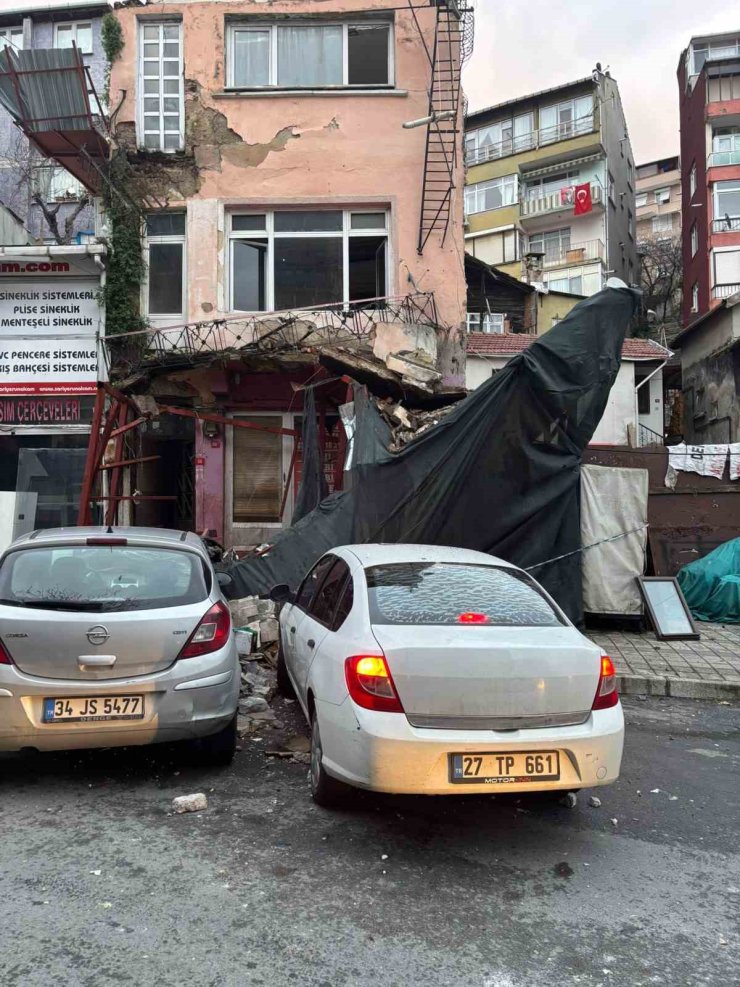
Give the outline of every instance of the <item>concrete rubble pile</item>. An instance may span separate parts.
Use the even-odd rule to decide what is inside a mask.
[[[382,417],[391,430],[392,436],[388,451],[396,452],[434,426],[456,407],[455,402],[434,409],[420,410],[409,410],[401,402],[397,402],[390,398],[380,398],[375,401],[376,406]]]
[[[307,741],[304,737],[294,736],[284,739],[278,735],[286,729],[286,724],[278,718],[271,704],[277,695],[277,677],[278,625],[274,602],[253,596],[230,601],[229,605],[235,630],[239,655],[241,682],[237,727],[240,740],[268,731],[268,745],[264,752],[267,756],[286,758],[299,763],[308,763],[309,758]],[[276,742],[269,743],[273,736]]]

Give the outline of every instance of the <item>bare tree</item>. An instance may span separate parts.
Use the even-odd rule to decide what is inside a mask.
[[[639,249],[641,260],[641,285],[643,293],[643,312],[642,327],[652,335],[664,330],[669,337],[680,328],[682,284],[683,280],[682,247],[680,237],[663,238],[653,237],[640,242]],[[650,321],[647,317],[648,310],[656,314]]]
[[[51,179],[51,169],[55,167],[55,163],[42,158],[31,146],[23,134],[18,132],[5,157],[12,162],[13,179],[10,183],[6,182],[5,191],[0,197],[1,202],[26,219],[31,205],[37,206],[51,235],[59,246],[71,243],[76,233],[76,220],[92,200],[90,195],[85,189],[78,195],[77,183],[73,176],[69,176],[70,193],[67,197],[63,193],[51,202],[46,194],[45,179]]]

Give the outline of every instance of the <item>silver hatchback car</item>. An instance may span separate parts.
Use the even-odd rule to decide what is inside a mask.
[[[236,742],[236,714],[239,691],[238,660],[228,607],[204,545],[195,534],[161,529],[133,528],[67,528],[33,532],[15,541],[0,557],[0,751],[100,748],[177,741],[193,741],[200,757],[211,763],[226,764],[233,758]]]

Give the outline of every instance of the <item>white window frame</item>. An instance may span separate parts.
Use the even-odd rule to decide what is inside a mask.
[[[594,128],[595,107],[592,93],[584,93],[579,96],[542,106],[539,112],[539,132],[541,144],[549,144],[591,132]],[[577,101],[591,99],[591,108],[589,112],[578,117],[576,107]],[[554,109],[556,114],[556,123],[551,125],[543,126],[542,121],[543,112]],[[561,121],[560,117],[563,110],[569,108],[571,111],[571,120]],[[547,136],[542,135],[547,131]]]
[[[635,197],[635,204],[636,208],[642,208],[647,206],[648,192],[643,192],[641,193],[637,193]]]
[[[23,43],[23,24],[0,28],[0,47],[8,46],[17,50],[22,50],[24,46]]]
[[[696,282],[692,285],[691,302],[691,312],[697,312],[699,307],[699,298],[698,300],[699,291],[698,282]]]
[[[691,228],[690,235],[690,239],[691,255],[692,257],[696,255],[698,251],[698,228],[696,222],[694,222]]]
[[[54,164],[44,164],[34,169],[34,187],[47,203],[79,202],[87,193],[83,185],[66,169],[62,166]],[[54,188],[59,185],[64,185],[73,193],[68,196],[53,194]]]
[[[672,214],[668,213],[654,215],[651,219],[653,234],[668,232],[672,230],[673,226]]]
[[[465,215],[467,216],[503,208],[508,208],[517,204],[519,197],[519,187],[518,174],[515,173],[486,181],[472,184],[467,186],[464,193],[465,205]],[[502,202],[501,206],[488,207],[484,205],[480,207],[480,202],[485,200],[484,194],[487,190],[500,184],[503,199],[503,191],[508,185],[512,185],[514,194],[511,202]],[[475,207],[472,209],[468,208],[468,202],[473,199]]]
[[[565,260],[566,252],[571,249],[572,239],[572,227],[563,227],[558,229],[529,234],[528,252],[541,252],[544,256],[544,264],[557,263]],[[557,249],[554,254],[551,247],[551,255],[548,259],[548,244],[552,245],[557,241]],[[541,240],[542,244],[541,250],[535,247],[533,241]]]
[[[740,283],[740,275],[737,281],[717,281],[717,256],[723,254],[737,254],[740,258],[740,245],[734,245],[725,247],[719,247],[712,250],[711,266],[712,280],[712,288],[720,285]]]
[[[720,182],[715,182],[712,187],[713,213],[715,220],[720,220],[724,218],[726,210],[722,212],[719,204],[721,192],[740,192],[740,179],[731,179]],[[740,218],[740,209],[738,209],[735,215],[730,214],[730,219],[735,219]],[[720,188],[720,186],[733,186],[730,188]]]
[[[138,85],[137,120],[138,146],[143,151],[159,151],[165,153],[175,153],[182,150],[184,145],[184,95],[183,72],[183,30],[182,21],[173,19],[150,20],[141,18],[138,22]],[[169,81],[173,76],[164,77],[164,28],[177,26],[179,51],[178,62],[178,93],[164,93],[165,78]],[[164,98],[178,98],[179,134],[178,146],[174,148],[164,148],[164,116],[173,114],[164,114]],[[159,63],[159,71],[157,77],[144,75],[144,58],[145,32],[146,28],[159,28],[158,42],[160,46]],[[157,148],[146,147],[145,121],[147,116],[152,115],[145,111],[145,99],[159,97],[159,144]],[[160,85],[159,94],[149,94],[145,92],[145,79],[158,78]],[[172,43],[170,38],[167,43]]]
[[[482,324],[480,313],[466,312],[466,324],[468,332],[480,332],[488,334],[503,334],[505,330],[506,313],[493,313],[487,312],[482,314]]]
[[[62,22],[54,24],[54,47],[58,47],[58,33],[60,28],[66,30],[71,28],[74,42],[81,54],[86,55],[93,54],[93,26],[92,21],[74,21],[72,22]],[[79,28],[88,28],[90,31],[90,48],[86,49],[79,46],[77,40]]]
[[[697,183],[697,174],[696,163],[694,162],[691,167],[689,174],[690,196],[692,199],[696,191]]]
[[[657,205],[670,203],[670,188],[667,187],[654,190],[654,200]]]
[[[569,170],[557,174],[553,177],[549,175],[540,176],[527,181],[524,187],[524,194],[527,201],[539,200],[551,195],[559,195],[562,190],[571,188],[580,183],[581,175],[579,171]]]
[[[345,89],[392,89],[395,85],[395,39],[394,22],[390,19],[356,19],[322,21],[291,19],[280,23],[259,21],[233,21],[227,25],[226,89],[234,89],[238,91],[272,89],[282,90]],[[342,27],[342,82],[335,84],[280,85],[278,81],[278,32],[281,27]],[[355,27],[382,26],[386,27],[388,35],[387,83],[349,83],[349,29]],[[269,47],[268,84],[238,86],[234,84],[235,51],[235,33],[249,31],[261,32],[270,31]]]
[[[346,306],[352,304],[349,297],[350,280],[349,275],[349,242],[352,238],[372,236],[384,236],[386,240],[385,270],[386,276],[385,296],[389,295],[390,261],[390,232],[389,211],[381,206],[368,206],[357,208],[344,208],[340,205],[324,210],[308,205],[296,206],[285,211],[266,208],[232,209],[227,215],[228,237],[228,281],[226,295],[229,312],[243,312],[233,307],[234,266],[234,252],[231,244],[237,240],[267,240],[265,290],[265,312],[275,311],[274,246],[276,239],[306,239],[308,248],[310,239],[340,238],[342,242],[343,289],[341,298],[335,302]],[[275,231],[275,214],[282,211],[299,212],[325,211],[342,213],[342,229],[334,231]],[[352,215],[366,215],[385,214],[385,224],[383,228],[351,229]],[[265,216],[265,228],[261,230],[233,230],[233,216]]]
[[[185,220],[185,232],[181,234],[149,235],[144,224],[143,257],[145,264],[145,275],[142,281],[141,310],[150,322],[157,324],[176,324],[185,320],[187,304],[187,215],[182,209],[173,211],[183,215]],[[179,312],[165,313],[149,313],[149,288],[150,248],[151,244],[182,244],[182,267],[181,306]]]

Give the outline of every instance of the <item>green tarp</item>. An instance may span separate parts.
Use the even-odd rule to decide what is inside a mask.
[[[682,567],[677,577],[687,603],[694,617],[698,620],[727,623],[740,623],[740,537],[721,545],[705,557]]]

